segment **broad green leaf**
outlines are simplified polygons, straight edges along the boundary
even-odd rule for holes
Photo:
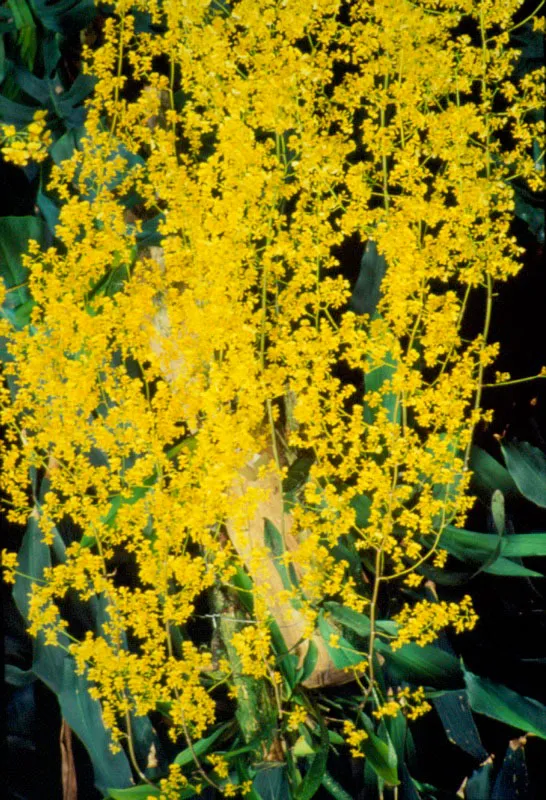
[[[360,636],[364,638],[368,637],[371,629],[370,619],[365,615],[352,609],[335,602],[327,602],[323,604],[325,608],[338,622],[354,631]]]
[[[8,293],[6,299],[6,306],[14,309],[27,302],[31,299],[26,283],[28,276],[28,270],[22,266],[22,255],[28,251],[28,244],[31,239],[36,240],[43,246],[45,242],[46,229],[42,220],[33,216],[24,216],[20,217],[0,217],[0,277],[4,280]]]
[[[546,556],[546,533],[536,532],[531,533],[515,534],[504,536],[503,555],[507,557],[541,557]]]
[[[239,566],[231,579],[232,586],[237,590],[237,594],[239,599],[247,611],[251,614],[253,613],[254,604],[253,595],[253,581],[245,570]]]
[[[315,754],[315,749],[312,745],[307,742],[306,738],[302,735],[303,736],[299,736],[292,748],[293,755],[297,758],[307,757]]]
[[[336,668],[342,669],[356,665],[360,663],[366,658],[366,654],[350,643],[345,637],[341,635],[339,629],[335,627],[326,619],[322,610],[318,617],[318,625],[319,631],[326,645],[329,654]],[[339,645],[334,647],[330,645],[331,637],[336,637]]]
[[[96,786],[103,792],[109,786],[127,787],[131,781],[131,772],[128,761],[123,751],[113,754],[110,749],[111,738],[103,723],[100,704],[89,695],[89,685],[85,675],[76,675],[74,659],[61,647],[45,644],[44,636],[41,632],[33,641],[34,653],[32,671],[57,696],[62,715],[88,751],[93,767]],[[36,516],[32,515],[29,520],[19,554],[19,566],[21,571],[35,580],[41,578],[45,568],[51,566],[50,549],[43,541]],[[28,617],[31,580],[18,575],[13,591],[14,600],[24,619]],[[59,538],[57,549],[61,558],[64,554],[64,544],[55,530],[55,538]],[[40,486],[40,502],[49,486],[45,479]],[[61,643],[66,647],[70,642],[65,638]]]
[[[483,571],[487,573],[501,576],[522,577],[544,577],[542,573],[530,569],[510,559],[503,557],[501,557],[496,559],[493,563],[483,569]]]
[[[360,267],[359,275],[350,300],[350,307],[357,313],[373,316],[380,298],[380,286],[386,271],[386,265],[385,258],[378,253],[376,242],[370,240],[366,244]]]
[[[362,494],[353,498],[350,503],[351,507],[355,510],[356,517],[355,522],[358,528],[364,528],[368,525],[369,514],[371,506],[371,499],[366,495]]]
[[[141,785],[123,789],[118,789],[108,788],[108,800],[148,800],[149,797],[159,797],[161,793],[159,788],[149,785]]]
[[[493,760],[490,756],[478,769],[474,771],[466,783],[464,796],[465,800],[482,800],[490,798],[494,768]]]
[[[33,69],[38,47],[38,38],[36,28],[36,24],[26,0],[8,0],[8,6],[13,17],[18,33],[17,37],[22,59],[29,69]]]
[[[457,658],[449,653],[432,645],[421,647],[413,643],[403,645],[399,650],[393,651],[388,644],[379,639],[376,642],[376,649],[385,659],[390,672],[398,679],[412,683],[436,688],[455,689],[464,685],[462,668]]]
[[[349,795],[337,781],[326,771],[322,780],[322,785],[335,800],[354,800],[354,795]]]
[[[259,795],[262,800],[292,800],[285,765],[278,765],[276,764],[259,770],[253,781],[253,788]]]
[[[398,761],[395,749],[391,741],[385,726],[381,725],[381,737],[374,732],[368,717],[363,714],[358,715],[363,721],[363,726],[369,736],[361,743],[361,749],[367,759],[380,779],[390,786],[397,786],[400,782],[398,776]]]
[[[41,579],[45,568],[51,566],[51,559],[49,547],[42,540],[42,534],[38,524],[38,518],[32,514],[29,519],[18,555],[19,571],[24,574],[17,574],[13,590],[13,599],[23,618],[28,621],[29,603],[29,595],[34,581]]]
[[[213,733],[209,736],[196,742],[192,743],[192,748],[187,748],[180,752],[172,761],[180,766],[184,766],[194,762],[194,755],[198,757],[204,755],[221,736],[229,726],[229,723],[225,723]]]
[[[440,718],[448,740],[479,761],[484,761],[488,754],[483,745],[471,711],[465,689],[443,692],[440,696],[433,698],[432,702]]]
[[[529,797],[529,782],[525,756],[524,743],[517,739],[510,742],[503,762],[495,781],[491,794],[491,800],[518,800]]]
[[[473,445],[471,449],[469,466],[473,473],[472,479],[472,483],[477,492],[483,497],[489,501],[494,491],[498,489],[503,492],[503,496],[513,496],[518,494],[517,486],[506,468],[484,450],[477,445]]]
[[[519,187],[515,187],[515,193],[514,197],[515,203],[515,215],[524,221],[527,225],[532,233],[540,243],[544,243],[545,235],[545,231],[544,208],[527,200],[532,196],[525,192]],[[539,152],[535,158],[536,163],[540,160]],[[533,148],[534,153],[536,148]]]
[[[515,440],[508,443],[500,442],[507,468],[521,493],[528,499],[540,507],[546,508],[546,455],[540,450],[527,442],[519,442]]]
[[[497,489],[493,493],[491,500],[491,512],[495,528],[499,536],[503,536],[505,532],[505,507],[504,496],[501,491]]]
[[[503,549],[505,538],[494,534],[486,534],[458,529],[448,524],[442,534],[441,545],[451,554],[463,562],[475,562],[482,563],[499,556]]]
[[[161,244],[162,238],[159,228],[162,222],[164,222],[165,218],[164,214],[161,213],[152,218],[143,222],[141,229],[136,235],[137,244],[141,247],[148,247]]]
[[[294,800],[310,800],[314,797],[320,786],[325,773],[329,749],[329,744],[328,731],[320,715],[318,719],[320,730],[320,744],[318,749],[312,760],[308,770],[302,782],[297,788],[294,793]]]
[[[241,758],[237,758],[235,762],[235,767],[237,771],[237,782],[240,784],[251,780],[251,774],[249,771],[249,764],[245,762],[245,760]],[[245,795],[245,800],[261,800],[259,795],[251,785],[250,790]],[[252,770],[252,775],[254,774],[254,770]]]
[[[20,103],[15,102],[0,94],[0,118],[4,124],[13,124],[17,127],[26,126],[32,122],[34,113],[37,108]]]
[[[36,198],[36,202],[41,213],[45,221],[51,236],[55,236],[55,231],[59,218],[59,209],[52,199],[43,192],[41,187]]]
[[[36,674],[57,696],[62,715],[88,752],[93,768],[96,788],[105,793],[110,786],[122,788],[129,786],[132,780],[129,763],[124,752],[111,753],[111,736],[104,726],[99,702],[89,695],[89,684],[85,676],[76,674],[74,659],[60,648],[45,644],[40,634],[35,643],[35,655],[32,668]]]
[[[302,666],[302,672],[298,682],[304,682],[314,671],[318,658],[318,649],[313,640],[309,640],[305,657]]]
[[[400,763],[400,771],[401,787],[400,796],[406,800],[421,800],[421,796],[417,790],[416,783],[412,777],[406,764],[407,763]]]
[[[14,78],[17,84],[24,93],[38,102],[42,106],[47,105],[50,97],[50,81],[46,79],[39,79],[30,71],[21,67],[15,67],[13,71]],[[57,86],[62,91],[62,86],[58,81]]]
[[[37,678],[32,669],[27,670],[23,670],[17,666],[12,664],[6,664],[4,670],[4,678],[5,682],[15,687],[23,687],[31,684],[35,682]]]
[[[50,154],[54,161],[57,165],[72,156],[74,150],[78,149],[79,140],[85,135],[85,130],[84,126],[79,128],[73,128],[62,135],[50,148]]]
[[[159,797],[161,793],[160,789],[153,785],[147,785],[146,784],[124,789],[108,789],[107,800],[146,800],[150,797]],[[180,790],[177,796],[177,800],[188,800],[199,795],[197,790],[190,786]]]
[[[526,732],[532,733],[546,740],[546,706],[531,698],[525,697],[502,685],[468,672],[465,668],[464,675],[470,706],[476,713],[480,713]]]
[[[284,589],[290,591],[299,584],[292,565],[286,566],[282,558],[285,552],[284,542],[281,534],[273,523],[268,519],[264,519],[264,542],[274,556],[274,564],[283,584]],[[291,603],[296,607],[302,605],[294,598]]]
[[[286,644],[279,627],[276,622],[270,622],[269,626],[273,648],[277,658],[277,663],[291,690],[294,689],[298,681],[297,666],[298,662],[298,658],[295,654],[288,651]]]
[[[387,410],[389,421],[399,423],[401,419],[401,408],[396,395],[392,392],[384,390],[385,385],[391,380],[396,371],[396,364],[387,363],[380,366],[377,366],[365,373],[365,392],[379,392],[383,391],[382,398],[382,405]],[[364,419],[366,423],[373,424],[375,419],[375,409],[368,406],[364,397]]]
[[[287,474],[283,482],[283,492],[288,493],[294,491],[303,485],[307,480],[310,469],[314,461],[314,457],[307,455],[303,455],[295,460],[289,467]]]
[[[351,629],[364,639],[369,636],[371,627],[369,617],[362,613],[354,610],[334,601],[328,601],[324,603],[324,608],[340,623],[345,627]],[[376,624],[377,629],[391,635],[395,635],[398,627],[394,621],[386,620],[379,620]]]
[[[94,0],[31,0],[35,15],[46,29],[65,35],[74,35],[87,26],[94,17],[96,12]]]
[[[485,561],[497,552],[506,558],[538,557],[546,556],[546,533],[542,532],[504,535],[502,539],[495,534],[486,534],[458,529],[448,525],[442,535],[442,546],[462,561]]]

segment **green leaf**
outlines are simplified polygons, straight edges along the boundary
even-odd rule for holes
[[[303,455],[295,460],[289,467],[287,474],[283,481],[283,491],[285,494],[296,490],[302,486],[307,481],[310,469],[314,461],[314,457],[307,455]]]
[[[19,688],[29,685],[35,682],[37,678],[32,669],[27,670],[23,670],[15,665],[11,664],[6,664],[4,670],[4,678],[6,683]]]
[[[442,533],[441,546],[461,561],[483,564],[491,562],[501,554],[505,539],[495,534],[486,534],[458,529],[448,524]]]
[[[318,719],[320,730],[320,743],[319,748],[313,758],[309,768],[302,782],[297,788],[294,793],[294,800],[310,800],[314,797],[320,786],[325,773],[329,749],[329,744],[328,731],[324,722],[320,715]]]
[[[99,702],[89,695],[89,684],[85,676],[76,674],[74,659],[59,647],[45,644],[43,635],[39,634],[34,644],[34,657],[32,669],[39,678],[57,695],[62,715],[83,744],[88,752],[94,770],[95,784],[100,791],[106,791],[106,786],[128,786],[131,782],[131,772],[128,761],[123,751],[113,754],[110,749],[111,736],[104,726]],[[62,644],[66,647],[70,643],[66,639]]]
[[[277,623],[272,621],[269,625],[273,647],[277,660],[277,664],[292,691],[298,683],[298,672],[297,670],[298,658],[295,654],[288,651],[284,638]]]
[[[363,726],[369,736],[361,744],[362,751],[373,768],[374,772],[387,784],[391,786],[397,786],[400,782],[398,776],[398,761],[395,749],[384,724],[381,727],[381,737],[375,734],[369,720],[363,713],[358,716],[363,720]]]
[[[26,126],[32,122],[36,107],[15,102],[0,94],[0,118],[4,124],[12,124],[17,127]]]
[[[8,5],[16,26],[18,33],[18,42],[20,47],[22,59],[29,69],[33,69],[38,45],[38,40],[35,21],[26,0],[8,0]]]
[[[269,519],[264,519],[264,542],[274,556],[274,565],[281,579],[284,589],[290,591],[299,584],[292,564],[292,569],[287,568],[282,558],[285,552],[284,542],[280,533],[274,524]],[[296,599],[292,599],[292,603],[296,608],[301,605]]]
[[[38,102],[42,106],[47,105],[50,97],[50,81],[38,78],[30,71],[21,67],[15,67],[13,71],[14,80],[23,92],[30,97]],[[57,85],[62,89],[62,87],[59,82]]]
[[[524,743],[517,739],[509,743],[503,763],[495,781],[491,795],[491,800],[520,800],[529,796],[529,782],[525,756]]]
[[[331,601],[323,603],[325,608],[338,622],[354,631],[363,638],[369,637],[371,628],[370,619],[365,615],[350,608],[344,606],[336,602]]]
[[[502,539],[495,534],[487,534],[459,529],[448,525],[442,535],[442,546],[462,561],[484,562],[497,552],[506,558],[539,557],[546,556],[546,533],[540,532],[504,535]]]
[[[390,391],[385,391],[385,386],[392,378],[396,371],[396,365],[391,363],[387,363],[379,366],[376,366],[365,373],[365,392],[382,392],[382,405],[387,410],[389,421],[399,424],[401,419],[401,409],[396,394]],[[370,407],[364,397],[364,419],[366,423],[373,424],[376,416],[375,409]]]
[[[292,800],[285,765],[278,765],[276,764],[259,770],[253,781],[253,788],[259,795],[262,800]]]
[[[525,222],[531,232],[540,243],[544,243],[545,233],[544,208],[537,204],[529,201],[531,195],[523,190],[519,187],[515,187],[515,192],[514,196],[515,204],[515,215]],[[535,162],[540,162],[540,150],[535,157]],[[536,149],[533,147],[534,155]]]
[[[187,748],[182,751],[173,759],[173,763],[183,766],[194,762],[194,754],[198,757],[204,755],[221,736],[229,726],[229,723],[225,723],[213,733],[211,735],[192,744],[192,748]]]
[[[474,771],[466,783],[464,796],[466,800],[483,800],[490,797],[494,767],[492,758],[490,756],[478,769]]]
[[[315,643],[311,640],[309,640],[306,654],[302,666],[301,676],[298,679],[299,682],[304,682],[314,671],[318,658],[318,649]]]
[[[536,577],[540,578],[544,577],[542,573],[530,569],[510,559],[504,557],[500,557],[494,561],[491,565],[484,567],[483,572],[500,576],[521,577]]]
[[[542,451],[526,442],[519,442],[515,440],[509,443],[500,443],[508,470],[521,493],[528,499],[542,508],[546,508],[546,456]]]
[[[386,270],[385,258],[378,253],[376,242],[370,240],[366,244],[360,267],[359,275],[350,300],[350,307],[357,313],[373,316],[380,298],[380,286]]]
[[[388,644],[379,639],[376,643],[376,649],[385,659],[390,672],[399,680],[406,681],[410,683],[438,688],[454,689],[464,686],[463,671],[457,658],[449,653],[432,645],[421,647],[414,643],[405,644],[398,650],[393,651]]]
[[[147,800],[148,797],[159,797],[161,793],[159,788],[146,784],[123,789],[108,788],[108,800]]]
[[[349,795],[335,779],[326,771],[322,779],[322,785],[335,800],[354,800],[354,796]]]
[[[505,532],[505,507],[504,496],[501,491],[497,489],[493,493],[491,500],[491,512],[495,528],[499,536],[503,536]]]
[[[35,655],[32,668],[38,677],[57,695],[62,715],[88,752],[93,768],[96,787],[101,791],[105,792],[109,786],[125,787],[130,785],[132,778],[129,763],[123,751],[111,753],[111,736],[104,726],[99,702],[89,695],[89,684],[85,676],[76,674],[74,659],[66,654],[61,648],[43,644],[43,637],[38,636],[35,646]]]
[[[252,615],[254,607],[253,594],[253,582],[249,575],[242,567],[238,566],[236,571],[231,580],[231,584],[235,587],[239,599],[246,610]]]
[[[523,696],[500,684],[495,683],[489,679],[480,677],[464,669],[464,675],[470,706],[476,712],[495,719],[526,732],[530,732],[546,740],[546,707],[534,699]]]
[[[18,609],[24,619],[28,621],[29,605],[29,596],[32,586],[32,582],[41,579],[45,568],[51,566],[51,559],[49,547],[42,540],[42,534],[38,525],[38,520],[35,515],[30,515],[18,555],[19,571],[24,574],[17,574],[13,590],[13,598]]]
[[[493,492],[497,489],[501,491],[505,497],[517,495],[518,493],[517,487],[512,477],[506,468],[484,450],[476,445],[471,447],[469,466],[473,473],[472,479],[472,483],[477,492],[489,502]]]
[[[71,157],[74,151],[78,148],[80,139],[85,135],[85,127],[72,128],[62,135],[50,148],[50,154],[57,166],[63,161]]]
[[[136,235],[136,239],[139,246],[144,247],[148,247],[161,244],[162,236],[159,230],[159,226],[165,219],[165,215],[161,213],[152,218],[143,222],[141,229]]]
[[[96,12],[94,0],[31,0],[31,4],[37,17],[46,29],[65,35],[72,35],[76,34],[90,23],[94,17]]]
[[[44,634],[40,633],[33,642],[34,653],[32,671],[57,696],[62,715],[88,751],[93,767],[96,786],[103,792],[109,786],[128,786],[131,782],[131,772],[128,761],[123,751],[113,754],[110,749],[111,737],[103,725],[100,703],[89,696],[89,684],[85,676],[76,674],[74,660],[62,647],[45,644]],[[28,619],[30,582],[42,579],[44,569],[51,566],[50,548],[44,543],[36,516],[32,515],[29,520],[18,557],[20,570],[31,578],[17,576],[13,592],[14,601],[24,618]],[[54,531],[58,557],[64,557],[64,546],[57,531]],[[43,480],[40,489],[40,502],[48,488],[48,481]],[[63,646],[68,647],[69,641],[65,636]]]
[[[323,610],[320,610],[318,618],[318,625],[319,631],[326,645],[329,654],[336,668],[342,669],[356,665],[360,663],[366,658],[366,654],[360,651],[351,644],[344,636],[340,635],[339,629],[335,627],[325,618]],[[332,647],[329,643],[332,636],[339,636],[338,642],[338,646]]]
[[[531,533],[517,534],[508,535],[504,537],[503,554],[507,557],[539,557],[546,556],[546,533],[536,532]]]
[[[350,503],[351,507],[355,510],[355,522],[358,528],[365,528],[368,523],[370,509],[371,507],[371,499],[366,495],[362,494],[353,498]]]
[[[54,236],[56,227],[59,219],[59,208],[40,188],[36,198],[36,202],[51,235]]]
[[[299,736],[292,748],[293,755],[297,758],[301,758],[309,756],[314,755],[315,749],[312,745],[308,743],[303,735]]]
[[[21,217],[6,217],[0,218],[0,275],[9,291],[6,302],[7,307],[15,308],[31,300],[29,291],[25,284],[28,278],[28,270],[22,266],[22,255],[28,251],[28,244],[31,239],[38,241],[40,245],[44,246],[46,239],[46,229],[42,220],[33,216],[23,216]]]
[[[462,690],[443,692],[440,696],[433,698],[432,702],[439,716],[449,741],[477,760],[482,762],[488,755],[483,745],[470,708],[466,691]]]

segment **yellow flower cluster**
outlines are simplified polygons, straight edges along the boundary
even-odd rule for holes
[[[396,695],[396,699],[392,698],[388,700],[371,713],[380,720],[384,717],[396,717],[400,711],[410,720],[414,720],[428,712],[433,707],[425,699],[425,691],[423,687],[419,687],[413,691],[408,687],[398,688]]]
[[[291,560],[300,570],[291,601],[311,621],[327,596],[354,610],[375,609],[384,582],[410,578],[427,559],[442,565],[441,537],[446,524],[462,519],[470,506],[468,456],[474,426],[485,417],[480,408],[482,380],[498,349],[488,341],[494,284],[518,273],[520,249],[511,235],[515,174],[534,188],[542,177],[531,152],[541,125],[528,121],[542,104],[539,74],[517,79],[505,35],[520,1],[452,0],[424,4],[401,0],[282,0],[237,0],[229,5],[171,0],[114,0],[96,49],[85,49],[85,67],[97,80],[79,150],[52,171],[50,189],[62,202],[56,235],[60,244],[42,253],[34,242],[25,260],[34,304],[30,326],[17,331],[0,322],[11,358],[3,371],[18,384],[15,399],[1,389],[3,489],[11,497],[10,520],[28,519],[28,468],[55,462],[38,519],[45,542],[51,543],[56,524],[69,521],[85,538],[67,548],[65,561],[47,572],[44,586],[32,585],[31,631],[62,631],[58,602],[71,587],[83,600],[100,594],[109,609],[105,629],[70,646],[80,671],[88,670],[106,722],[118,737],[128,710],[143,714],[170,701],[173,737],[200,736],[214,720],[214,702],[203,680],[212,655],[181,636],[203,591],[230,583],[243,551],[256,579],[255,621],[234,633],[232,642],[244,674],[265,681],[274,669],[265,603],[269,551],[263,541],[248,547],[250,525],[268,492],[249,486],[243,475],[259,454],[273,454],[263,473],[281,478],[297,452],[312,452],[313,467],[291,510]],[[379,253],[386,263],[378,307],[372,316],[348,310],[350,283],[339,275],[338,250],[346,241]],[[467,597],[461,605],[423,602],[401,611],[395,649],[408,641],[431,642],[441,628],[470,629],[476,618]],[[362,592],[332,549],[348,536],[375,572]],[[472,292],[484,298],[484,328],[471,340],[460,330]],[[14,152],[43,154],[48,136],[43,115],[34,121]],[[149,220],[159,221],[161,247],[139,248],[137,235]],[[127,587],[115,575],[121,557],[129,560],[135,577]],[[138,31],[134,12],[150,13],[155,33]],[[346,735],[356,753],[366,734],[347,724]],[[366,520],[356,516],[355,501],[365,495],[370,503]],[[474,40],[462,32],[465,19],[481,34]],[[501,148],[507,134],[516,144],[509,154]],[[135,212],[127,212],[127,198],[137,196]],[[353,382],[339,377],[349,367]]]
[[[258,679],[266,677],[270,670],[270,633],[268,629],[261,625],[247,625],[240,631],[233,634],[231,642],[240,660],[243,674],[254,677]]]
[[[364,757],[364,754],[361,750],[362,742],[368,738],[368,734],[362,729],[357,729],[355,724],[349,720],[345,720],[343,724],[343,730],[346,741],[350,748],[351,755],[356,758]]]
[[[46,124],[47,110],[37,110],[33,115],[33,120],[24,129],[17,129],[13,124],[6,124],[0,125],[0,141],[2,145],[0,150],[5,160],[18,166],[25,167],[32,161],[41,162],[48,157],[48,148],[52,142],[52,138]]]
[[[160,780],[160,800],[179,800],[181,791],[188,786],[188,781],[182,773],[181,768],[178,764],[172,763],[169,767],[169,776]],[[157,795],[150,795],[149,799],[155,797]]]
[[[296,706],[290,713],[288,719],[287,727],[289,731],[297,731],[300,724],[302,724],[306,721],[308,714],[307,710],[301,706]]]
[[[208,762],[212,765],[215,773],[221,778],[227,778],[229,771],[229,764],[227,760],[221,756],[216,754],[209,754],[207,757]]]
[[[458,633],[473,629],[478,621],[478,617],[473,608],[470,595],[465,595],[459,603],[441,601],[436,603],[425,601],[418,602],[413,607],[406,604],[400,613],[395,618],[399,626],[396,639],[391,642],[391,648],[395,650],[410,642],[414,642],[421,646],[425,646],[436,639],[438,632],[450,626]]]
[[[16,553],[8,551],[7,549],[3,548],[1,552],[2,562],[3,578],[6,583],[15,583],[15,573],[18,562]]]

